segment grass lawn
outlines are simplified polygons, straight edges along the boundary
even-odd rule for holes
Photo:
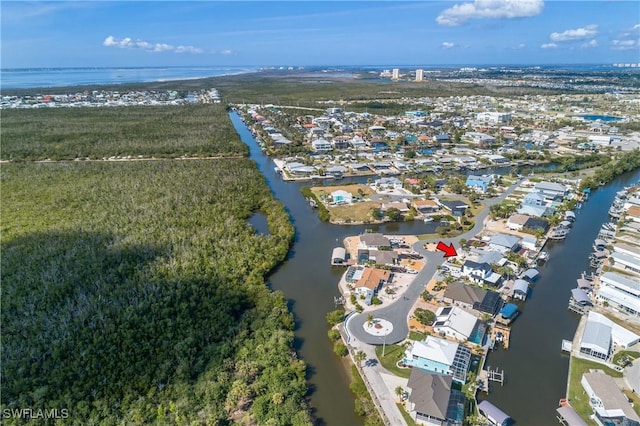
[[[633,401],[633,408],[636,413],[640,416],[640,398],[639,396],[635,394],[630,390],[625,389],[623,392],[627,398]]]
[[[400,403],[396,403],[396,404],[408,426],[415,426],[416,424],[412,417],[411,416],[406,410],[404,405]]]
[[[571,357],[571,365],[569,385],[569,401],[571,405],[580,416],[590,425],[596,425],[589,417],[592,412],[587,395],[580,383],[583,373],[591,369],[601,369],[607,374],[613,377],[621,377],[622,373],[610,369],[599,363],[578,358]]]
[[[415,331],[410,331],[409,335],[409,339],[411,340],[418,341],[423,341],[426,337],[427,335],[423,333]]]
[[[397,366],[397,362],[402,359],[405,351],[404,347],[400,345],[386,345],[384,358],[382,356],[383,346],[376,346],[376,354],[383,367],[392,373],[400,377],[406,378],[410,377],[411,369],[407,368],[401,368]]]
[[[351,205],[347,205],[331,207],[328,210],[331,217],[331,221],[344,222],[363,222],[372,220],[370,213],[373,208],[380,208],[380,202],[367,201],[369,202],[361,202]]]
[[[313,192],[321,199],[321,195],[328,195],[332,192],[339,190],[343,190],[348,192],[356,196],[360,195],[358,191],[360,189],[364,196],[374,194],[374,192],[369,186],[361,184],[351,184],[349,185],[342,185],[320,186],[312,187],[311,190]]]
[[[639,358],[640,358],[640,352],[634,351],[621,351],[617,353],[613,356],[612,364],[617,364],[619,360],[626,356],[627,357],[633,360]]]

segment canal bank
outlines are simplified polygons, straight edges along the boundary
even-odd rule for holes
[[[593,242],[597,235],[601,224],[609,220],[607,211],[617,192],[625,186],[640,180],[640,169],[622,176],[606,186],[592,191],[588,201],[576,213],[577,217],[571,232],[564,241],[549,241],[545,248],[549,255],[549,261],[538,268],[541,278],[533,285],[526,303],[520,304],[521,314],[514,324],[509,350],[499,349],[489,354],[486,365],[505,371],[506,379],[504,386],[494,384],[489,395],[479,393],[479,399],[487,399],[505,411],[522,426],[532,426],[557,424],[556,411],[559,399],[565,397],[569,362],[569,356],[561,353],[561,339],[572,340],[580,317],[567,309],[567,302],[581,272],[587,270]]]
[[[230,117],[243,142],[249,146],[251,158],[256,162],[276,198],[286,206],[296,230],[295,242],[286,261],[271,274],[269,281],[272,288],[283,292],[296,319],[296,350],[307,363],[311,405],[320,425],[361,425],[364,420],[354,415],[354,399],[348,388],[349,378],[340,361],[334,354],[327,336],[326,313],[334,309],[333,297],[339,295],[337,284],[345,269],[327,266],[333,248],[341,245],[345,237],[361,233],[367,228],[387,234],[421,234],[431,232],[437,224],[420,222],[392,223],[376,226],[339,226],[321,222],[299,190],[305,184],[284,182],[274,171],[272,161],[259,148],[248,129],[234,112]],[[540,268],[542,277],[532,290],[531,296],[522,307],[523,315],[516,321],[509,351],[496,350],[489,355],[488,365],[506,370],[507,382],[504,387],[494,386],[488,398],[523,425],[556,425],[555,411],[559,398],[564,397],[569,358],[560,354],[561,339],[572,337],[579,317],[567,311],[567,300],[580,272],[586,268],[592,243],[602,222],[606,220],[607,210],[618,189],[640,177],[640,170],[618,179],[606,187],[594,191],[590,199],[579,212],[574,230],[564,242],[548,243],[551,260]]]

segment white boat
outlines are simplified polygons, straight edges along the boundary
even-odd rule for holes
[[[423,218],[423,222],[425,223],[432,222],[434,220],[433,217],[429,216],[427,216]]]

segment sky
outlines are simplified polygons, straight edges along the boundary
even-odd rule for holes
[[[601,64],[640,62],[640,1],[599,0],[520,0],[372,1],[143,1],[71,1],[34,2],[1,0],[0,5],[0,64],[1,68],[145,66],[237,66],[420,65],[425,66],[490,64],[494,65]]]

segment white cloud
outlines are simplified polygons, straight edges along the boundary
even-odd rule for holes
[[[445,49],[449,49],[453,47],[455,47],[455,43],[445,41],[441,44],[441,48]]]
[[[572,29],[561,32],[554,32],[550,34],[550,39],[555,42],[571,41],[580,40],[591,38],[598,34],[598,25],[589,25],[582,28]]]
[[[525,43],[521,43],[516,46],[513,48],[518,50],[526,48],[526,44]]]
[[[639,46],[637,41],[635,40],[613,40],[612,43],[612,48],[615,50],[628,50],[637,49]]]
[[[541,45],[541,48],[546,49],[554,49],[558,47],[559,46],[555,43],[546,43]]]
[[[544,0],[475,0],[471,3],[467,3],[457,4],[441,12],[436,19],[437,23],[441,25],[452,26],[456,26],[464,24],[470,19],[476,18],[481,19],[493,19],[529,17],[542,13],[544,6]]]
[[[584,48],[591,48],[598,47],[598,43],[597,40],[593,39],[588,42],[583,43],[582,46]]]
[[[224,55],[232,55],[234,52],[231,50],[227,49],[220,52],[220,53]]]
[[[134,49],[138,49],[150,52],[165,52],[184,53],[201,54],[206,52],[203,49],[192,46],[175,46],[163,43],[152,43],[142,40],[135,40],[135,41],[128,37],[122,39],[118,39],[110,35],[104,40],[103,45],[107,47],[129,48]]]

